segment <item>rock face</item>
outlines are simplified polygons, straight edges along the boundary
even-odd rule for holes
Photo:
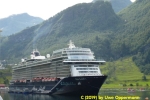
[[[133,3],[129,0],[93,0],[93,2],[100,1],[107,1],[111,2],[113,8],[116,13],[127,7],[131,4]]]

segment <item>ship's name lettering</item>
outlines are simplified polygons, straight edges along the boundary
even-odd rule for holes
[[[73,82],[61,82],[61,85],[77,85]]]
[[[86,80],[86,78],[75,78],[75,80]]]

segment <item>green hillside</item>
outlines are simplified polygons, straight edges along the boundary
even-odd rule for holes
[[[69,40],[72,40],[77,46],[81,46],[83,47],[89,44],[89,45],[97,38],[103,39],[107,37],[107,35],[112,34],[112,31],[117,29],[116,28],[122,23],[122,21],[114,12],[110,3],[109,2],[99,1],[100,2],[92,3],[84,3],[75,5],[64,10],[57,14],[53,17],[49,19],[38,25],[25,29],[18,33],[14,35],[9,36],[6,41],[2,42],[1,51],[1,59],[7,59],[10,61],[9,62],[13,63],[20,60],[23,57],[29,57],[30,52],[34,49],[36,48],[40,51],[42,55],[46,55],[48,53],[52,53],[53,50],[59,49],[64,47],[68,47],[67,45]]]
[[[113,10],[110,2],[99,1],[95,3],[83,3],[75,5],[64,10],[47,20],[42,23],[32,27],[25,29],[20,32],[10,36],[6,37],[1,40],[0,49],[1,53],[0,60],[6,59],[10,63],[14,63],[19,62],[21,58],[29,58],[30,52],[36,48],[40,51],[42,55],[46,55],[47,53],[51,54],[53,50],[62,48],[67,47],[68,41],[71,40],[75,43],[76,46],[86,47],[91,49],[95,54],[96,58],[102,58],[108,61],[114,61],[114,63],[108,63],[107,66],[112,66],[104,68],[104,72],[109,75],[108,83],[111,82],[116,82],[113,80],[117,80],[117,84],[121,83],[125,83],[125,81],[129,81],[133,80],[135,84],[136,81],[142,82],[143,73],[150,76],[150,17],[149,19],[150,13],[150,4],[149,0],[138,0],[128,7],[117,14]],[[125,59],[121,58],[125,58],[126,57],[133,57],[131,62],[131,58]],[[120,62],[118,59],[123,59]],[[146,77],[149,79],[149,76]]]
[[[148,85],[146,84],[150,85],[149,82],[150,84],[150,75],[145,75],[146,79],[143,78],[144,74],[140,72],[140,70],[133,61],[131,56],[127,58],[122,58],[116,61],[112,62],[107,62],[106,65],[101,66],[100,69],[101,67],[101,72],[104,74],[108,75],[108,79],[106,80],[106,84],[103,85],[103,88],[123,88],[131,86],[129,85],[132,84],[133,86],[137,86],[138,83],[138,86],[145,87]],[[126,84],[128,86],[122,86]]]
[[[125,44],[125,48],[128,48],[123,50],[127,50],[127,54],[125,55],[134,55],[134,59],[133,57],[134,62],[136,62],[136,65],[140,68],[141,72],[145,73],[146,74],[150,74],[150,17],[149,19],[150,13],[150,4],[149,0],[137,0],[134,4],[125,9],[119,13],[119,16],[125,21],[124,25],[120,27],[122,29],[117,32],[115,41],[113,41],[114,43],[112,44],[116,44],[121,45]]]
[[[6,67],[5,65],[6,69],[1,69],[0,72],[0,84],[4,84],[8,85],[10,80],[11,80],[11,77],[12,73],[11,75],[12,71],[10,66],[8,66]]]

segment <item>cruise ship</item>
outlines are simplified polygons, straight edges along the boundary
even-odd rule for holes
[[[71,95],[69,94],[78,95],[97,95],[101,87],[105,80],[106,80],[107,76],[102,74],[100,70],[100,65],[105,64],[105,60],[96,60],[93,52],[88,48],[86,48],[76,47],[72,41],[70,40],[68,48],[58,49],[60,50],[53,51],[52,55],[48,54],[46,56],[41,56],[39,51],[34,49],[31,53],[31,58],[29,59],[22,59],[20,63],[12,68],[12,79],[10,82],[9,89],[9,93],[23,93],[42,94],[54,94]]]

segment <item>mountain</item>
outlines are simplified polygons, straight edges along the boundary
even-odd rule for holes
[[[91,41],[95,40],[96,36],[98,38],[102,38],[106,36],[104,35],[110,34],[109,31],[115,30],[122,21],[114,12],[110,3],[108,2],[98,1],[100,2],[92,3],[84,3],[75,5],[64,10],[48,20],[47,20],[42,23],[32,27],[25,29],[18,33],[10,36],[7,38],[2,40],[1,52],[2,58],[0,59],[7,59],[16,61],[16,58],[18,61],[22,57],[28,57],[33,48],[38,48],[41,53],[46,55],[46,53],[52,53],[52,51],[63,47],[67,47],[68,42],[71,38],[75,43],[76,45],[81,46],[86,43],[88,43]]]
[[[119,30],[118,34],[116,34],[118,39],[120,39],[122,40],[117,42],[116,40],[115,42],[120,44],[122,44],[121,43],[126,45],[126,48],[129,48],[128,51],[129,54],[127,55],[131,54],[134,55],[133,59],[137,65],[141,70],[142,72],[146,74],[150,74],[150,17],[149,19],[150,13],[150,4],[149,0],[136,0],[136,2],[132,5],[120,12],[119,15],[125,22],[123,26],[119,28],[123,28],[120,30]]]
[[[4,30],[3,31],[2,34],[3,36],[7,36],[13,34],[14,34],[28,27],[30,27],[37,24],[41,23],[41,22],[44,20],[38,17],[35,17],[31,16],[26,13],[21,13],[23,14],[12,15],[6,18],[0,19],[0,29]]]
[[[129,0],[93,0],[93,2],[100,1],[107,1],[111,2],[112,6],[112,7],[116,13],[117,13],[127,7],[133,3]]]
[[[52,51],[58,49],[62,48],[67,47],[68,42],[70,39],[74,41],[75,45],[90,48],[95,52],[96,58],[103,58],[107,61],[114,61],[126,57],[132,57],[132,59],[140,69],[142,73],[146,74],[150,74],[150,18],[149,20],[150,12],[150,4],[149,0],[138,0],[132,4],[128,7],[116,14],[113,10],[110,2],[98,1],[94,3],[84,3],[75,5],[64,10],[47,20],[35,26],[33,26],[23,30],[18,33],[1,39],[1,54],[0,59],[6,59],[13,63],[20,60],[23,57],[28,57],[33,48],[37,48],[42,53],[40,54],[45,55],[48,53],[52,53]]]
[[[92,50],[96,50],[96,48],[100,48],[101,49],[97,49],[97,56],[99,51],[100,53],[102,46],[104,50],[108,52],[105,53],[106,56],[108,53],[108,57],[106,58],[110,58],[110,62],[111,61],[125,57],[133,57],[132,59],[140,69],[142,73],[146,74],[150,74],[150,18],[149,20],[150,12],[150,4],[149,0],[135,0],[137,1],[117,14],[119,18],[121,18],[123,21],[112,34],[105,36],[107,37],[106,40],[102,41],[101,39],[95,39],[95,42],[94,40],[93,45],[89,44],[88,43],[86,47],[90,47],[94,49]],[[99,45],[97,44],[102,43]],[[96,43],[96,47],[95,45]]]
[[[133,3],[129,0],[111,0],[112,6],[114,10],[116,13],[119,12],[125,8],[126,8]]]

